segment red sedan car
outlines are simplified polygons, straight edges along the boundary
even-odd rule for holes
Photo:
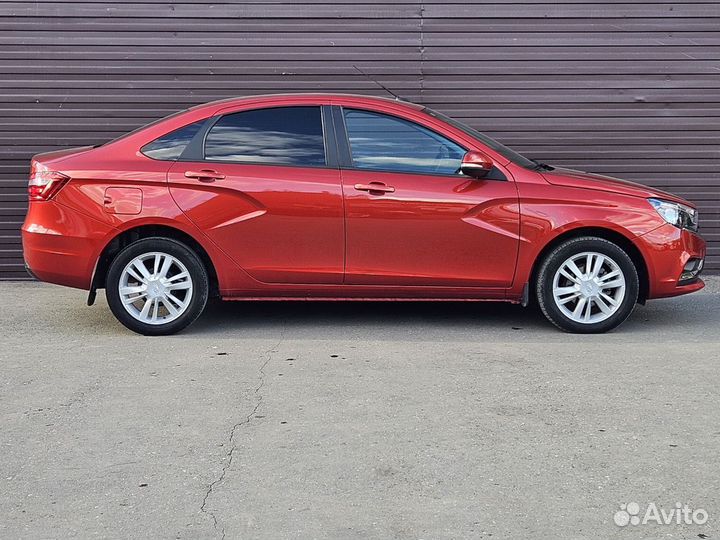
[[[29,185],[29,210],[22,230],[25,261],[30,272],[40,280],[88,290],[91,304],[97,288],[104,288],[111,310],[126,327],[143,334],[173,334],[200,316],[210,295],[229,300],[257,299],[430,300],[492,300],[526,304],[535,298],[548,319],[561,329],[574,332],[605,332],[626,320],[637,302],[694,292],[705,286],[698,276],[704,263],[705,243],[698,235],[698,214],[691,202],[642,185],[550,166],[528,159],[469,127],[422,106],[401,101],[352,95],[299,94],[262,96],[214,102],[178,113],[103,145],[46,153],[33,157]]]

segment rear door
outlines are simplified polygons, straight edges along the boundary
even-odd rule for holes
[[[344,236],[342,190],[334,152],[326,150],[336,144],[325,144],[323,107],[303,105],[261,108],[230,113],[215,119],[201,140],[201,154],[188,161],[184,158],[173,164],[168,177],[172,196],[188,217],[255,279],[267,283],[306,284],[340,284],[343,278]],[[192,151],[195,140],[187,148]]]

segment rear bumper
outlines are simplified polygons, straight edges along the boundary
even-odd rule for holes
[[[659,298],[676,296],[697,291],[704,287],[704,282],[698,277],[699,271],[689,279],[683,275],[686,267],[696,269],[704,259],[706,254],[706,243],[700,236],[695,233],[667,224],[637,238],[638,243],[648,265],[649,281],[649,291],[648,298]]]
[[[110,226],[52,201],[31,203],[26,219],[22,227],[22,239],[25,264],[30,274],[40,280],[52,283],[89,290],[95,263],[106,238],[114,229]]]

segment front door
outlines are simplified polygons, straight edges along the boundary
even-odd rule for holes
[[[351,152],[352,166],[341,171],[345,198],[347,235],[345,284],[505,288],[513,281],[518,249],[519,219],[518,196],[515,183],[498,174],[484,180],[475,180],[459,173],[460,164],[466,149],[438,133],[416,123],[380,113],[354,109],[344,109],[343,114]]]
[[[265,283],[306,284],[341,284],[343,279],[344,235],[342,193],[338,168],[327,162],[320,106],[293,106],[258,109],[224,115],[206,132],[203,161],[177,161],[171,168],[168,178],[173,198],[191,220],[253,278]]]

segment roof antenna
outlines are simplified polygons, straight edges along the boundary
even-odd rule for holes
[[[369,80],[373,82],[395,98],[396,100],[401,101],[407,101],[396,94],[389,89],[384,85],[372,77],[362,70],[356,65],[353,64],[353,68],[363,75]]]

